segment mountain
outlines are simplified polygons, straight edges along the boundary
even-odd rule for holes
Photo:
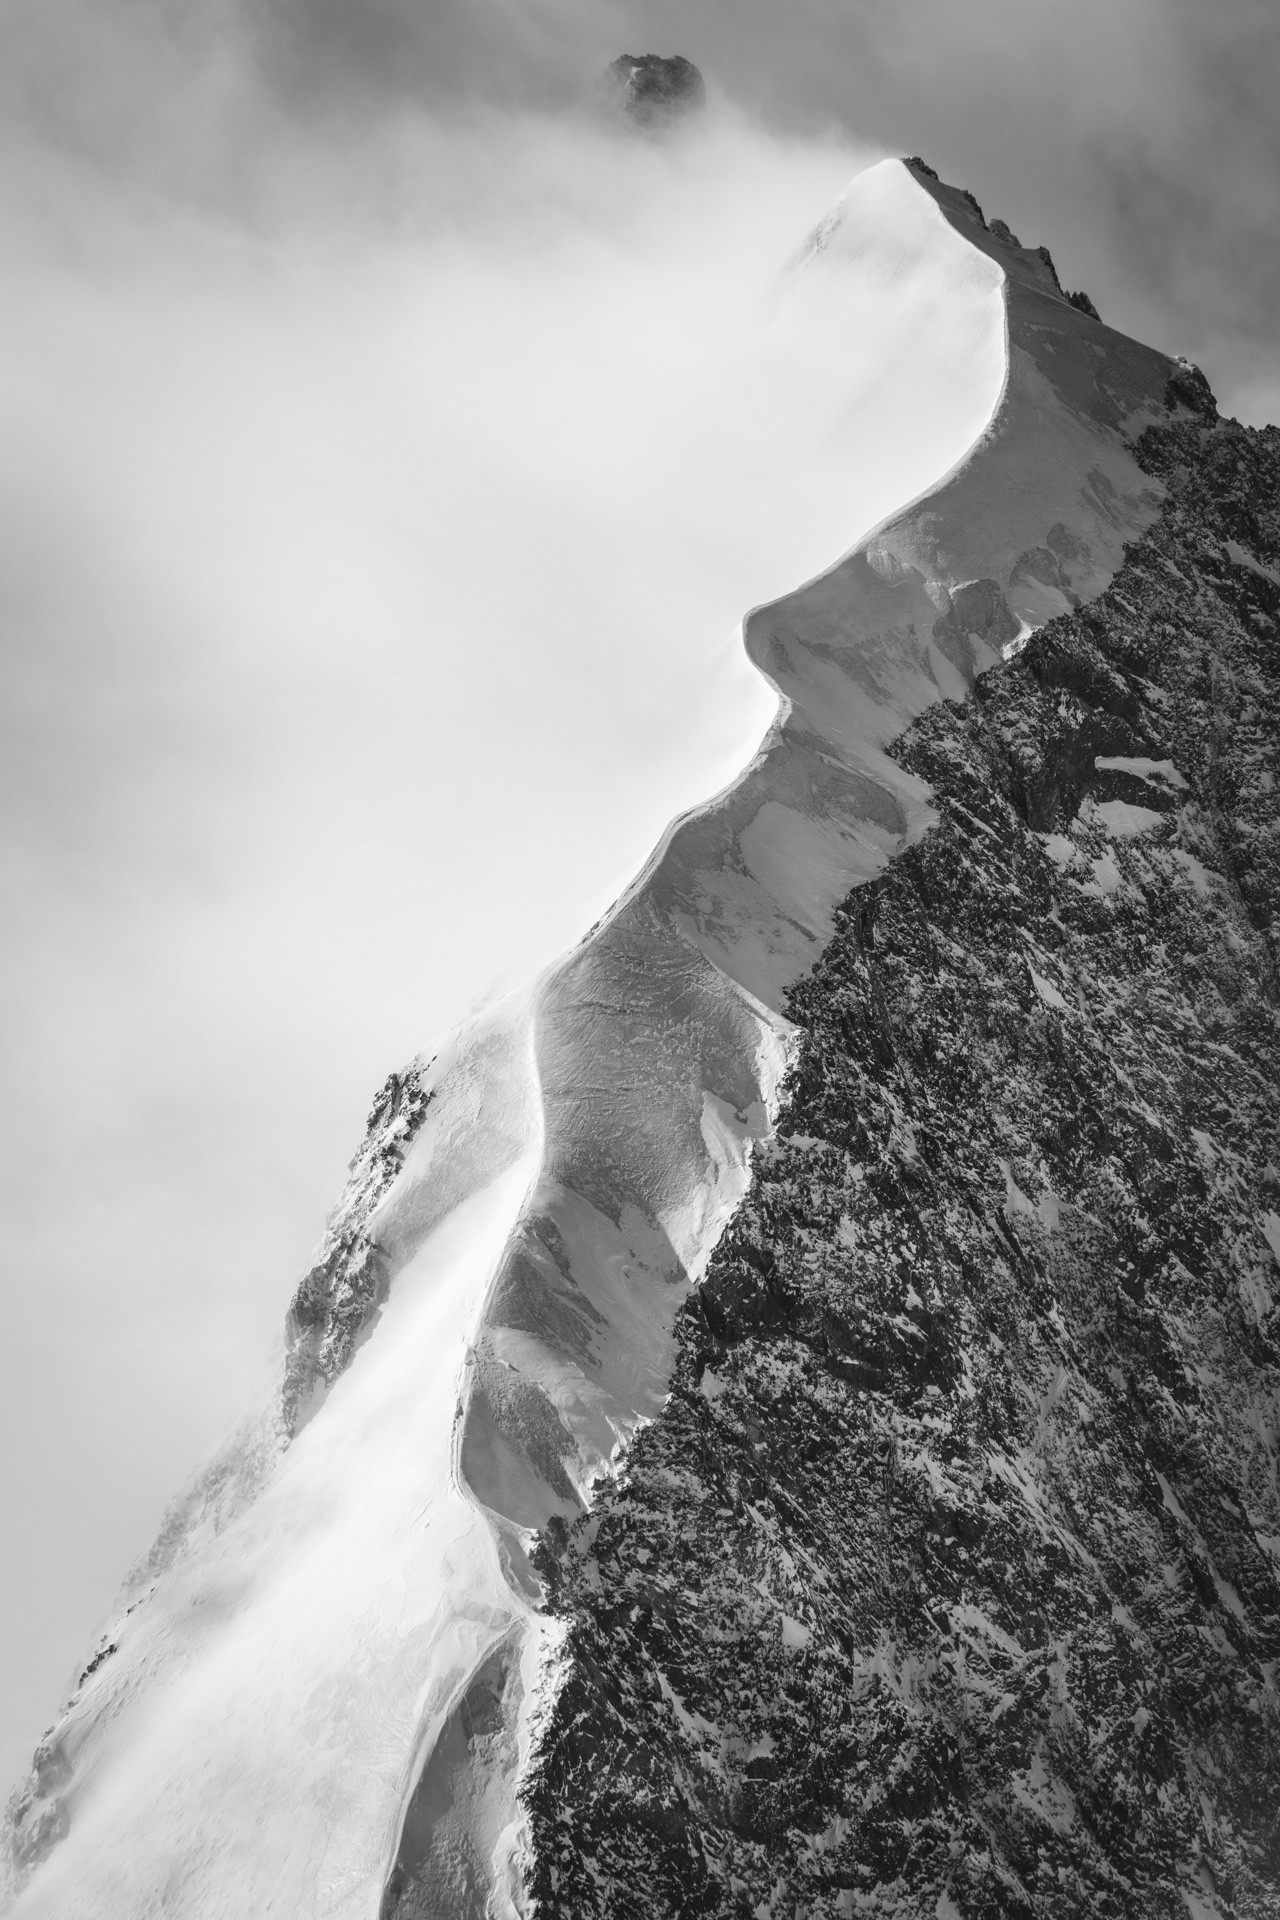
[[[623,55],[611,62],[603,78],[603,96],[623,119],[644,130],[662,131],[706,106],[705,82],[697,67],[682,56]]]
[[[811,290],[843,264],[892,275],[910,232],[956,291],[999,302],[1007,375],[991,424],[960,466],[821,577],[745,621],[748,654],[779,693],[778,721],[735,785],[673,827],[634,887],[562,963],[384,1087],[319,1256],[293,1301],[280,1392],[181,1497],[10,1808],[21,1916],[429,1915],[1260,1914],[1277,1911],[1277,1276],[1280,1242],[1275,953],[1280,434],[1223,422],[1198,371],[1120,336],[978,204],[912,160],[863,174],[810,239],[792,271]]]

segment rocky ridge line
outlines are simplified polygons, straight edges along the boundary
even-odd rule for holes
[[[537,1561],[567,1638],[562,1689],[526,1794],[534,1837],[532,1911],[545,1916],[834,1916],[1273,1916],[1280,1900],[1280,1313],[1280,1065],[1276,911],[1280,896],[1280,433],[1219,421],[1203,377],[1184,366],[1167,400],[1197,417],[1144,433],[1137,457],[1171,489],[1163,514],[1098,601],[1048,623],[964,702],[931,708],[890,751],[931,785],[938,826],[844,903],[835,937],[787,1007],[802,1036],[772,1148],[678,1326],[679,1360],[667,1410],[634,1441],[624,1474],[574,1527],[549,1526]]]

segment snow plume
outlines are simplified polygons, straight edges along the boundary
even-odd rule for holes
[[[918,152],[1034,244],[1048,243],[1068,285],[1089,289],[1108,323],[1203,365],[1224,409],[1259,425],[1280,413],[1275,317],[1280,297],[1280,118],[1273,109],[1280,78],[1280,18],[1273,0],[1129,0],[1120,8],[1105,0],[968,0],[921,0],[834,6],[827,0],[794,0],[786,8],[750,0],[619,0],[589,9],[578,0],[529,0],[517,9],[495,0],[367,0],[358,8],[324,0],[287,0],[288,33],[272,40],[277,67],[293,88],[346,103],[429,84],[566,95],[619,47],[684,52],[734,95],[783,125],[851,127],[897,151]]]
[[[767,722],[773,702],[741,656],[736,624],[748,606],[805,578],[960,457],[991,411],[1002,374],[987,307],[947,311],[922,255],[851,284],[837,324],[789,296],[782,266],[867,152],[766,134],[721,102],[702,127],[665,146],[626,138],[569,109],[398,106],[379,117],[285,109],[262,76],[263,38],[229,33],[215,10],[178,12],[167,38],[142,7],[14,10],[25,53],[3,62],[11,95],[0,188],[7,289],[0,316],[0,622],[5,810],[0,849],[15,926],[4,964],[9,1005],[3,1144],[11,1314],[6,1355],[6,1550],[32,1573],[4,1603],[8,1768],[17,1767],[121,1570],[187,1468],[249,1395],[377,1082],[490,989],[526,976],[585,930],[676,813],[732,777]]]

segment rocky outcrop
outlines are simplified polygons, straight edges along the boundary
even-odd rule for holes
[[[1023,251],[1021,242],[1006,222],[998,217],[987,220],[975,196],[965,190],[959,194],[992,237],[1003,246],[1014,250]],[[1035,249],[1035,255],[1047,269],[1055,286],[1072,307],[1096,320],[1100,320],[1098,309],[1085,291],[1066,292],[1062,287],[1049,250],[1042,246]],[[912,157],[907,163],[920,174],[934,181],[938,179],[937,173],[918,157]]]
[[[1089,295],[1083,289],[1068,293],[1067,297],[1071,305],[1096,320],[1100,320],[1101,316]]]
[[[1169,383],[1169,422],[1141,434],[1136,457],[1169,490],[1163,511],[1099,599],[1048,622],[963,702],[931,708],[890,751],[931,789],[938,825],[844,903],[833,940],[786,1006],[801,1035],[771,1147],[678,1328],[672,1398],[585,1519],[547,1529],[537,1561],[566,1636],[565,1679],[526,1794],[535,1833],[534,1911],[550,1916],[705,1915],[1267,1916],[1280,1904],[1280,975],[1280,434],[1219,421],[1202,376],[1184,365]]]
[[[604,77],[604,95],[610,107],[630,125],[649,132],[665,130],[705,108],[706,92],[702,74],[692,62],[680,55],[669,56],[624,54],[609,64]]]
[[[286,1320],[286,1361],[281,1395],[286,1430],[294,1434],[349,1362],[359,1342],[368,1335],[389,1292],[393,1264],[371,1229],[372,1218],[403,1165],[405,1153],[422,1123],[433,1095],[422,1067],[415,1063],[403,1073],[392,1073],[379,1091],[368,1117],[365,1138],[350,1165],[347,1185],[329,1218],[320,1248],[295,1292]]]

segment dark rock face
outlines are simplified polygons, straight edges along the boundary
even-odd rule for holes
[[[1100,321],[1101,317],[1096,307],[1088,294],[1083,290],[1079,290],[1067,294],[1067,298],[1072,306],[1088,315],[1092,318]]]
[[[1034,249],[1023,249],[1022,243],[1006,222],[999,218],[987,220],[975,196],[963,189],[963,195],[989,233],[1004,245],[1020,251],[1033,252],[1047,271],[1053,286],[1075,309],[1100,322],[1101,317],[1089,295],[1083,290],[1068,292],[1062,287],[1052,256],[1047,247],[1041,246]],[[932,179],[938,179],[938,174],[918,157],[912,157],[905,163]]]
[[[669,1403],[581,1522],[549,1528],[537,1554],[552,1609],[565,1623],[565,1683],[543,1732],[529,1787],[534,1911],[555,1916],[1071,1916],[1274,1915],[1280,1908],[1280,1060],[1276,913],[1280,898],[1280,434],[1218,421],[1204,378],[1189,368],[1170,391],[1171,424],[1143,434],[1138,457],[1171,488],[1165,511],[1101,599],[1045,626],[964,705],[933,707],[891,751],[933,787],[939,825],[876,881],[851,893],[822,961],[791,997],[801,1039],[773,1147],[757,1159],[752,1188],[680,1322],[680,1357]]]
[[[623,55],[611,63],[605,74],[605,88],[610,103],[630,123],[647,131],[661,131],[705,106],[706,95],[703,77],[697,67],[683,56]]]
[[[372,1328],[388,1294],[391,1277],[390,1262],[368,1231],[370,1218],[402,1166],[405,1152],[422,1123],[432,1096],[416,1066],[403,1073],[392,1073],[379,1091],[367,1120],[365,1139],[350,1165],[348,1182],[329,1220],[318,1255],[296,1289],[286,1321],[286,1361],[282,1400],[283,1421],[290,1437],[297,1432]]]

